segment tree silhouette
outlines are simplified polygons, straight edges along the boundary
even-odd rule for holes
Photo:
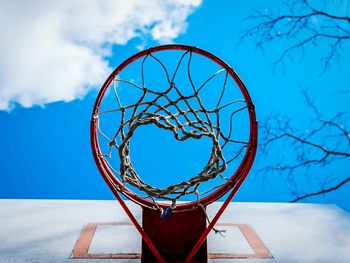
[[[330,175],[323,174],[316,190],[308,191],[298,191],[295,175],[298,171],[304,169],[306,176],[311,168],[329,166],[344,160],[350,161],[350,134],[349,111],[338,112],[329,118],[324,117],[315,103],[304,89],[302,93],[308,108],[313,114],[314,118],[310,120],[307,130],[298,127],[293,121],[274,114],[260,124],[260,129],[263,136],[260,144],[263,154],[271,154],[271,146],[281,158],[273,165],[268,165],[259,170],[265,173],[276,172],[286,175],[286,179],[294,197],[290,202],[296,202],[311,197],[335,191],[350,182],[350,173],[348,169],[341,175]],[[269,43],[281,41],[285,41],[289,44],[273,62],[273,67],[281,66],[285,68],[286,59],[303,59],[307,48],[317,49],[321,45],[328,45],[328,52],[319,56],[323,66],[323,72],[327,71],[332,65],[337,63],[344,46],[350,44],[350,17],[346,15],[337,15],[325,10],[317,8],[307,0],[289,1],[284,4],[285,12],[276,15],[266,11],[256,11],[247,19],[255,24],[242,33],[242,40],[249,37],[254,37],[257,47],[263,50]],[[281,144],[292,148],[293,155],[287,157]],[[347,96],[350,90],[346,87],[342,92]],[[339,6],[345,3],[338,2]]]
[[[320,45],[328,45],[328,52],[320,56],[326,71],[339,56],[345,42],[349,42],[350,38],[350,17],[332,14],[314,7],[306,0],[300,0],[298,1],[288,1],[284,3],[286,11],[286,13],[275,15],[266,10],[262,11],[257,10],[250,16],[246,19],[256,22],[255,25],[244,31],[241,37],[243,39],[254,35],[257,39],[256,43],[257,47],[263,49],[266,44],[277,41],[287,40],[292,42],[287,48],[283,50],[279,57],[274,61],[274,67],[280,64],[284,66],[284,62],[287,57],[293,59],[297,56],[304,57],[306,48],[311,47],[317,48]]]

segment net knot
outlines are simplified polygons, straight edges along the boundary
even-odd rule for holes
[[[115,140],[111,141],[110,141],[108,145],[110,146],[108,147],[116,146],[117,145]]]

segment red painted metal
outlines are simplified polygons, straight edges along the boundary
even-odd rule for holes
[[[191,261],[197,252],[201,245],[206,239],[209,233],[213,228],[232,199],[244,181],[253,163],[253,159],[251,162],[247,163],[244,164],[244,172],[245,170],[244,176],[240,177],[236,183],[235,183],[231,192],[212,220],[193,248],[186,258],[185,262],[191,262]],[[256,154],[256,148],[253,148],[251,154],[254,155]],[[254,142],[257,143],[257,141]]]
[[[147,211],[148,207],[154,205],[151,201],[141,197],[133,192],[122,184],[112,173],[102,155],[97,136],[97,126],[98,118],[93,117],[99,112],[99,108],[105,93],[113,80],[124,68],[134,61],[148,55],[146,54],[167,50],[182,50],[186,51],[190,50],[193,52],[208,58],[217,63],[227,71],[237,84],[243,95],[249,110],[250,128],[248,146],[242,161],[238,168],[231,177],[229,181],[214,192],[206,196],[199,200],[200,204],[205,207],[221,197],[231,190],[231,192],[208,227],[204,230],[186,258],[185,262],[192,262],[198,251],[206,241],[207,236],[245,179],[253,163],[255,157],[257,145],[257,125],[254,107],[249,94],[243,83],[233,69],[221,59],[208,52],[198,48],[185,45],[171,44],[173,45],[165,45],[152,48],[139,52],[125,61],[112,72],[103,85],[99,93],[95,103],[92,115],[90,130],[91,145],[94,158],[98,168],[103,178],[141,235],[145,244],[154,255],[158,262],[165,262],[163,257],[148,235],[153,235],[152,231],[147,233],[142,228],[125,204],[118,191],[122,192],[126,197],[143,207],[143,211]],[[198,209],[198,201],[178,204],[173,214],[181,213],[191,214],[191,211]],[[159,203],[159,207],[168,208],[168,204]],[[207,258],[206,256],[202,262],[206,262]],[[147,217],[142,220],[148,220]]]
[[[115,196],[122,207],[128,216],[131,221],[134,225],[142,237],[142,238],[147,244],[152,251],[156,258],[157,258],[158,262],[164,263],[166,262],[161,255],[158,250],[154,245],[152,241],[147,234],[142,228],[127,206],[124,201],[119,194],[113,183],[110,179],[111,178],[107,177],[105,173],[101,173],[102,176],[106,182],[112,192]],[[90,135],[93,136],[97,136],[97,134],[91,129],[92,134]],[[97,157],[94,154],[95,162],[99,161],[100,160],[95,158]],[[92,123],[91,125],[96,125],[96,123]],[[97,141],[96,139],[95,142]]]
[[[142,225],[143,229],[149,236],[163,257],[168,262],[183,262],[187,256],[190,250],[196,243],[206,228],[206,216],[202,208],[198,207],[199,208],[182,213],[176,213],[166,220],[159,217],[159,212],[148,208],[143,208],[143,216]],[[191,262],[207,262],[207,244],[205,240],[201,245],[192,258]],[[157,262],[152,251],[148,246],[146,242],[142,242],[142,258],[143,262]]]

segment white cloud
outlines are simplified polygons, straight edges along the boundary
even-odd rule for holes
[[[200,5],[201,0],[90,0],[48,1],[44,0],[26,1],[1,0],[0,8],[0,110],[10,110],[14,103],[18,103],[25,107],[29,107],[57,101],[70,101],[74,99],[83,97],[90,89],[97,87],[104,81],[110,71],[106,58],[113,44],[126,44],[131,38],[148,36],[161,43],[171,41],[186,30],[186,20],[193,10]]]

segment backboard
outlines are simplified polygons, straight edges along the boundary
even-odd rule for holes
[[[0,219],[0,263],[11,262],[15,263],[30,262],[92,262],[96,263],[105,262],[140,262],[141,239],[116,201],[54,200],[0,200],[2,215]],[[215,227],[221,229],[226,229],[225,237],[211,232],[208,239],[209,262],[341,262],[350,262],[350,215],[336,206],[330,205],[267,203],[231,203]],[[141,208],[128,200],[127,204],[139,220],[141,220]],[[220,206],[220,201],[208,206],[208,215],[212,216]]]

